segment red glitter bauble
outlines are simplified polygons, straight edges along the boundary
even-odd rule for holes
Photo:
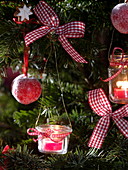
[[[40,97],[42,90],[40,82],[35,78],[33,77],[27,77],[23,74],[19,76],[14,79],[12,83],[12,94],[14,97],[19,103],[27,105],[28,104],[35,102]]]
[[[120,33],[127,34],[128,32],[128,3],[121,3],[117,5],[112,9],[111,16],[111,20],[113,25]]]

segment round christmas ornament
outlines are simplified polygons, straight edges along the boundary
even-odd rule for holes
[[[111,20],[113,25],[120,33],[127,34],[128,32],[128,1],[124,2],[126,3],[120,3],[115,6],[112,10],[111,15]]]
[[[14,79],[12,83],[12,94],[14,97],[19,103],[27,105],[28,104],[35,102],[40,97],[42,90],[40,82],[35,78],[33,77],[26,76],[23,74],[19,76]]]

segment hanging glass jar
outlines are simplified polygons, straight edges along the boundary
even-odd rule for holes
[[[44,137],[42,138],[39,133],[38,138],[38,148],[39,152],[45,153],[60,154],[65,154],[67,153],[69,140],[70,134],[72,131],[72,130],[69,126],[59,125],[40,125],[42,126],[37,126],[36,129],[43,134],[44,134]]]
[[[35,142],[38,141],[38,148],[39,152],[43,153],[54,154],[66,154],[68,150],[68,147],[70,135],[72,132],[72,128],[68,127],[70,126],[61,125],[57,125],[44,124],[37,126],[34,128],[29,128],[27,131],[28,134],[32,136],[33,136],[37,135],[38,137],[37,139],[33,139]]]
[[[123,50],[121,48],[117,47],[115,47],[110,58],[110,66],[108,70],[109,78],[108,77],[109,83],[109,97],[110,101],[115,103],[122,104],[127,104],[128,102],[128,55],[125,55]],[[119,54],[115,53],[116,50],[121,50],[121,53]]]

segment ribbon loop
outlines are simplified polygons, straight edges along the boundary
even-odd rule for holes
[[[89,91],[89,93],[88,97],[89,103],[94,112],[100,116],[102,116],[97,124],[89,141],[88,146],[100,149],[105,138],[106,137],[110,122],[110,117],[112,117],[112,118],[124,136],[128,138],[128,121],[123,118],[124,117],[128,116],[128,104],[115,111],[112,113],[111,105],[110,104],[103,90],[101,89],[94,89],[96,90]]]
[[[33,9],[38,18],[42,24],[49,26],[58,27],[59,25],[59,19],[57,15],[54,11],[47,3],[43,1],[39,1],[39,4]]]
[[[26,34],[25,38],[25,42],[26,46],[28,46],[35,41],[40,38],[44,36],[53,30],[54,29],[47,26],[43,26],[39,28],[34,30],[27,34]]]
[[[40,134],[40,132],[34,128],[29,128],[28,130],[27,128],[27,133],[31,136],[41,135]]]
[[[110,105],[109,101],[108,101],[106,96],[102,89],[100,88],[95,90],[89,91],[88,96],[89,103],[91,107],[94,111],[94,112],[100,116],[104,116],[108,114],[112,113],[111,105]]]
[[[61,26],[60,25],[56,31],[56,34],[61,35],[63,35],[68,38],[80,38],[84,36],[85,28],[85,24],[82,22],[78,21],[74,21],[74,22],[67,23]]]
[[[59,36],[58,40],[59,40],[63,47],[72,58],[77,62],[83,63],[87,63],[87,61],[79,55],[66,38],[79,38],[84,36],[85,28],[85,24],[82,22],[76,21],[65,24],[61,26],[59,26],[59,19],[55,12],[54,11],[46,2],[42,1],[40,1],[38,5],[34,8],[34,11],[40,21],[44,26],[41,27],[27,34],[26,35],[24,39],[25,41],[26,46],[28,46],[35,41],[40,38],[44,36],[48,33],[54,31]],[[67,46],[66,44],[67,42]]]
[[[37,139],[33,139],[34,142],[36,142],[41,139],[45,138],[49,138],[52,139],[50,137],[52,133],[52,131],[51,130],[47,130],[46,133],[43,133],[34,128],[29,128],[27,131],[28,135],[33,136],[38,136],[38,138]],[[31,131],[32,131],[32,132],[31,133]]]

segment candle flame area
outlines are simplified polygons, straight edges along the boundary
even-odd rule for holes
[[[116,84],[118,88],[127,89],[128,89],[128,81],[117,81]]]

